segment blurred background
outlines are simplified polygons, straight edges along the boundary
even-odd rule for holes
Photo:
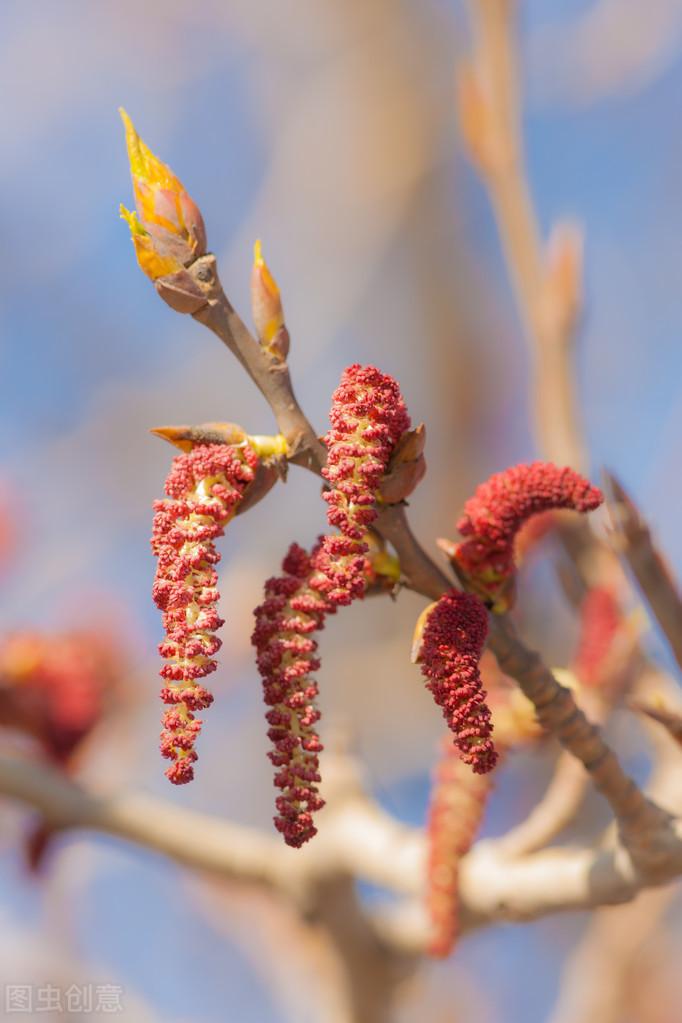
[[[309,544],[325,524],[318,481],[299,471],[227,532],[221,571],[224,641],[195,784],[171,791],[157,751],[160,617],[152,603],[151,504],[161,494],[172,451],[147,431],[155,425],[229,419],[258,434],[272,431],[270,411],[217,340],[196,323],[170,312],[138,269],[118,203],[130,205],[131,187],[117,105],[125,106],[146,143],[173,168],[200,206],[232,302],[246,316],[252,245],[257,236],[281,288],[292,339],[291,365],[299,399],[321,433],[340,370],[353,360],[374,363],[400,380],[414,423],[426,422],[428,474],[410,503],[413,526],[432,552],[438,536],[452,536],[462,502],[489,473],[537,455],[529,421],[528,357],[485,192],[460,150],[454,111],[454,67],[468,45],[465,12],[458,0],[224,0],[147,2],[6,0],[0,7],[2,282],[0,293],[0,467],[4,557],[0,607],[2,629],[95,632],[120,667],[122,707],[78,766],[80,777],[103,790],[131,788],[269,829],[273,797],[259,681],[250,650],[251,612],[291,540]],[[643,508],[674,568],[682,575],[680,436],[682,424],[681,201],[682,4],[677,0],[528,0],[521,7],[529,172],[544,230],[558,214],[585,225],[587,311],[577,353],[578,385],[594,480],[604,464],[619,473]],[[290,926],[236,891],[216,903],[184,872],[154,855],[88,834],[54,839],[37,878],[26,864],[27,813],[0,806],[0,983],[106,983],[123,986],[126,1017],[138,1023],[319,1020],[273,952],[257,955],[264,930],[285,935]],[[404,592],[396,603],[370,601],[339,616],[322,638],[321,705],[326,720],[346,723],[377,798],[395,815],[417,825],[425,819],[431,764],[442,723],[408,658],[412,625],[424,601]],[[401,1019],[537,1023],[549,1017],[565,960],[587,921],[574,914],[467,936],[452,959],[426,967]],[[577,630],[545,565],[530,571],[521,610],[527,634],[555,665],[570,661]],[[485,829],[496,835],[523,817],[547,781],[545,752],[518,757],[501,776]],[[613,724],[631,770],[643,769],[642,752],[626,720]],[[667,657],[653,632],[646,639],[655,657]],[[586,816],[597,823],[603,810],[596,797]],[[672,908],[666,942],[679,941]]]

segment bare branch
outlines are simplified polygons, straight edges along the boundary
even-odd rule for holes
[[[566,751],[562,751],[558,758],[553,776],[542,798],[521,823],[506,834],[500,841],[509,856],[516,857],[529,854],[545,847],[565,829],[574,819],[583,801],[591,779],[582,764]]]
[[[254,830],[230,824],[141,795],[99,796],[87,792],[55,769],[25,759],[2,757],[0,761],[0,793],[23,802],[39,810],[48,823],[58,828],[81,828],[105,832],[157,851],[187,865],[228,878],[275,886],[282,885],[288,869],[286,850],[276,838]]]
[[[126,794],[108,797],[91,795],[47,765],[5,757],[0,759],[0,793],[39,810],[54,827],[101,831],[158,852],[186,866],[224,878],[271,887],[311,911],[316,887],[344,875],[381,884],[411,899],[421,900],[425,871],[425,847],[423,833],[398,824],[350,787],[336,808],[331,798],[329,827],[322,828],[316,842],[301,851],[288,850],[274,837],[150,798]],[[555,912],[629,901],[642,888],[663,883],[682,873],[682,822],[674,820],[656,861],[635,863],[627,849],[617,841],[599,849],[553,849],[522,858],[508,858],[502,842],[481,841],[461,863],[460,889],[462,927],[466,929],[503,920],[524,920]],[[393,926],[395,944],[414,951],[427,934],[420,931],[419,913],[403,913],[403,927]],[[680,784],[677,776],[660,795],[679,801]],[[386,927],[384,941],[389,939],[390,928]]]
[[[509,0],[470,0],[469,4],[474,32],[474,56],[461,70],[459,100],[461,130],[470,155],[477,166],[488,191],[534,365],[535,429],[538,444],[550,460],[581,469],[586,460],[576,401],[573,362],[574,335],[579,309],[579,287],[575,287],[575,280],[566,287],[553,288],[528,181],[523,149],[520,90],[515,25],[517,5]],[[579,274],[579,245],[572,270]]]
[[[225,295],[217,270],[216,259],[212,254],[196,259],[188,271],[206,297],[206,303],[192,316],[215,333],[238,359],[270,405],[276,417],[278,428],[288,442],[291,461],[319,472],[325,460],[326,454],[311,425],[303,413],[295,397],[287,363],[281,358],[270,352],[256,341]]]

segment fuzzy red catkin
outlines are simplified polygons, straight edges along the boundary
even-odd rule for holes
[[[328,451],[327,466],[322,471],[331,488],[322,495],[329,505],[327,515],[330,525],[339,529],[341,535],[325,537],[316,559],[317,567],[328,580],[327,595],[335,604],[346,604],[363,595],[366,587],[366,553],[368,548],[363,539],[368,527],[378,515],[375,505],[378,488],[396,444],[411,424],[397,381],[373,367],[354,364],[345,369],[338,387],[333,395],[330,413],[330,429],[323,439]]]
[[[580,614],[581,627],[579,643],[574,662],[574,671],[582,685],[596,687],[601,685],[608,671],[610,654],[622,623],[621,611],[613,589],[607,586],[594,586],[587,593],[581,605]]]
[[[316,834],[312,815],[324,805],[316,787],[320,780],[318,754],[322,748],[315,726],[320,716],[314,702],[318,692],[316,681],[310,676],[321,667],[312,633],[323,629],[325,616],[336,609],[313,585],[318,574],[314,566],[316,548],[311,556],[296,544],[292,544],[282,564],[283,575],[269,579],[265,585],[265,601],[254,611],[256,623],[251,640],[257,651],[257,665],[263,681],[264,702],[270,708],[265,716],[269,726],[268,736],[275,748],[267,755],[278,770],[273,783],[282,791],[276,800],[275,825],[289,846],[299,847]]]
[[[493,785],[493,775],[472,774],[459,759],[452,743],[447,739],[443,744],[442,754],[435,770],[428,817],[427,832],[428,849],[426,903],[432,927],[429,954],[435,957],[446,957],[452,952],[459,930],[458,907],[459,862],[471,847],[479,829]]]
[[[211,705],[214,696],[197,681],[213,672],[217,666],[214,656],[222,643],[214,633],[223,623],[217,612],[218,598],[216,564],[221,560],[214,543],[234,514],[249,483],[253,480],[258,458],[249,446],[208,444],[199,445],[175,458],[165,486],[168,499],[156,502],[151,547],[159,562],[152,595],[162,612],[166,639],[159,646],[159,652],[166,661],[159,674],[168,682],[161,690],[161,698],[169,707],[164,716],[160,747],[163,756],[173,762],[165,774],[174,785],[192,781],[197,755],[194,748],[202,723],[193,713]]]
[[[514,574],[514,540],[521,526],[533,515],[555,509],[570,509],[585,513],[595,509],[604,501],[601,492],[578,473],[568,467],[560,468],[551,463],[535,462],[515,466],[493,475],[479,487],[465,505],[463,514],[457,524],[459,531],[468,539],[456,547],[455,559],[464,574],[494,596]]]
[[[442,711],[462,760],[476,773],[482,774],[492,770],[497,762],[497,755],[491,737],[493,727],[480,676],[479,663],[487,633],[487,611],[477,596],[453,589],[442,596],[429,613],[423,628],[418,659],[429,690]]]

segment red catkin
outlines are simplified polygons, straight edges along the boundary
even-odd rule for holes
[[[311,555],[296,544],[292,544],[282,564],[283,575],[269,579],[265,585],[265,600],[254,612],[256,623],[252,638],[257,654],[257,665],[263,681],[263,696],[267,707],[268,736],[274,747],[267,755],[277,769],[273,783],[281,791],[276,801],[275,825],[288,845],[298,848],[316,834],[312,815],[324,805],[317,788],[320,781],[318,755],[322,748],[315,726],[320,716],[315,704],[318,688],[312,675],[321,667],[313,634],[323,628],[326,615],[336,609],[313,585],[318,575],[313,562],[318,549]]]
[[[368,548],[364,538],[368,527],[377,517],[376,503],[378,488],[396,444],[411,424],[397,381],[373,367],[354,364],[347,367],[333,396],[330,414],[330,429],[323,439],[328,451],[327,466],[322,471],[331,488],[322,495],[328,504],[327,516],[330,525],[339,529],[341,535],[325,537],[316,560],[318,569],[328,579],[327,596],[336,604],[346,604],[364,595],[367,575],[366,555]]]
[[[247,486],[252,480],[259,459],[248,445],[205,444],[175,458],[165,486],[168,499],[156,502],[151,547],[159,562],[152,592],[155,602],[162,611],[166,638],[159,646],[159,652],[166,661],[160,672],[167,684],[161,689],[161,699],[170,708],[164,713],[160,747],[163,756],[173,762],[165,773],[173,784],[182,784],[192,780],[197,756],[194,747],[202,723],[193,712],[209,707],[214,696],[198,682],[217,668],[214,656],[222,644],[215,633],[223,623],[217,612],[218,599],[216,566],[220,559],[214,543],[234,514]]]
[[[491,737],[493,729],[490,710],[486,703],[486,694],[482,687],[479,664],[487,633],[487,611],[477,596],[452,589],[442,596],[429,613],[421,637],[418,660],[428,688],[441,708],[448,726],[455,736],[454,743],[462,760],[477,774],[487,773],[495,767],[497,756]]]
[[[582,685],[593,687],[598,687],[603,683],[609,672],[610,655],[622,624],[622,615],[613,589],[607,586],[594,586],[587,593],[580,608],[580,639],[574,662],[574,671]]]
[[[328,504],[328,522],[340,532],[320,539],[310,555],[294,544],[282,564],[284,575],[267,581],[264,601],[255,611],[256,625],[252,638],[263,683],[269,737],[275,747],[268,755],[277,769],[274,782],[281,792],[277,799],[275,824],[289,846],[299,847],[316,834],[312,814],[324,805],[316,787],[320,780],[318,754],[322,747],[314,727],[321,716],[314,703],[318,690],[312,675],[320,666],[313,633],[323,628],[326,615],[364,595],[372,572],[365,535],[377,514],[375,504],[379,485],[397,442],[411,424],[396,381],[373,367],[354,365],[347,368],[333,397],[330,415],[331,427],[324,440],[328,450],[328,462],[323,473],[331,488],[323,495]]]
[[[68,768],[79,748],[103,717],[107,697],[116,689],[120,670],[115,654],[115,648],[105,635],[87,630],[76,630],[54,635],[50,635],[33,630],[21,630],[0,637],[0,725],[23,731],[37,740],[48,757],[64,768]]]
[[[568,467],[560,468],[551,463],[536,462],[514,466],[494,475],[478,487],[472,498],[465,503],[464,512],[457,525],[460,532],[468,539],[456,547],[454,558],[464,577],[492,601],[506,589],[514,575],[514,540],[521,526],[533,515],[555,509],[570,509],[585,513],[595,509],[604,501],[601,492],[578,473]]]
[[[447,740],[443,745],[442,755],[435,769],[427,825],[427,871],[426,904],[431,924],[431,938],[428,950],[433,957],[447,957],[451,952],[457,939],[459,928],[459,865],[462,858],[470,849],[480,827],[493,786],[492,775],[472,774],[459,759],[451,742]]]

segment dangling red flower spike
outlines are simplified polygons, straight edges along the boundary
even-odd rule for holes
[[[159,560],[152,595],[162,612],[166,639],[158,649],[167,662],[159,672],[168,683],[161,691],[162,699],[169,707],[164,716],[160,748],[163,756],[173,762],[165,774],[174,785],[192,781],[197,756],[194,746],[202,725],[193,712],[209,707],[214,696],[197,681],[216,670],[215,654],[222,643],[214,633],[223,623],[217,612],[218,598],[216,565],[220,559],[214,544],[235,512],[249,483],[253,480],[258,458],[249,445],[205,444],[175,458],[165,485],[168,500],[156,501],[151,548]]]
[[[364,539],[368,527],[377,517],[376,502],[380,484],[397,443],[410,426],[410,419],[397,382],[374,367],[353,364],[344,371],[339,386],[333,394],[330,415],[331,428],[323,439],[328,451],[327,467],[322,471],[331,488],[322,495],[329,505],[327,516],[330,525],[339,529],[341,535],[325,537],[317,559],[317,566],[328,580],[327,596],[337,604],[346,604],[363,595],[366,587],[366,554],[368,547]]]
[[[487,633],[487,611],[477,596],[453,589],[442,596],[438,602],[428,608],[420,619],[413,658],[418,663],[436,702],[440,706],[462,760],[476,773],[483,774],[493,769],[497,761],[497,755],[491,739],[492,730],[491,715],[481,681],[479,663]]]
[[[257,651],[257,665],[263,680],[264,701],[269,708],[265,718],[270,726],[268,736],[275,746],[268,756],[278,770],[273,783],[282,791],[276,802],[278,816],[273,820],[289,846],[299,847],[317,833],[311,815],[325,805],[316,788],[320,780],[318,754],[323,749],[314,727],[320,716],[314,702],[318,692],[317,685],[311,675],[321,667],[313,634],[323,628],[326,614],[334,612],[335,607],[310,585],[315,573],[314,558],[296,544],[292,544],[282,564],[283,575],[269,579],[265,585],[265,600],[255,611],[256,624],[251,640]]]
[[[472,774],[458,758],[452,743],[446,740],[443,745],[442,754],[434,773],[427,827],[428,855],[427,865],[426,906],[431,921],[432,931],[428,951],[434,957],[447,957],[453,949],[459,932],[459,865],[462,858],[469,850],[479,830],[493,786],[493,775]]]

